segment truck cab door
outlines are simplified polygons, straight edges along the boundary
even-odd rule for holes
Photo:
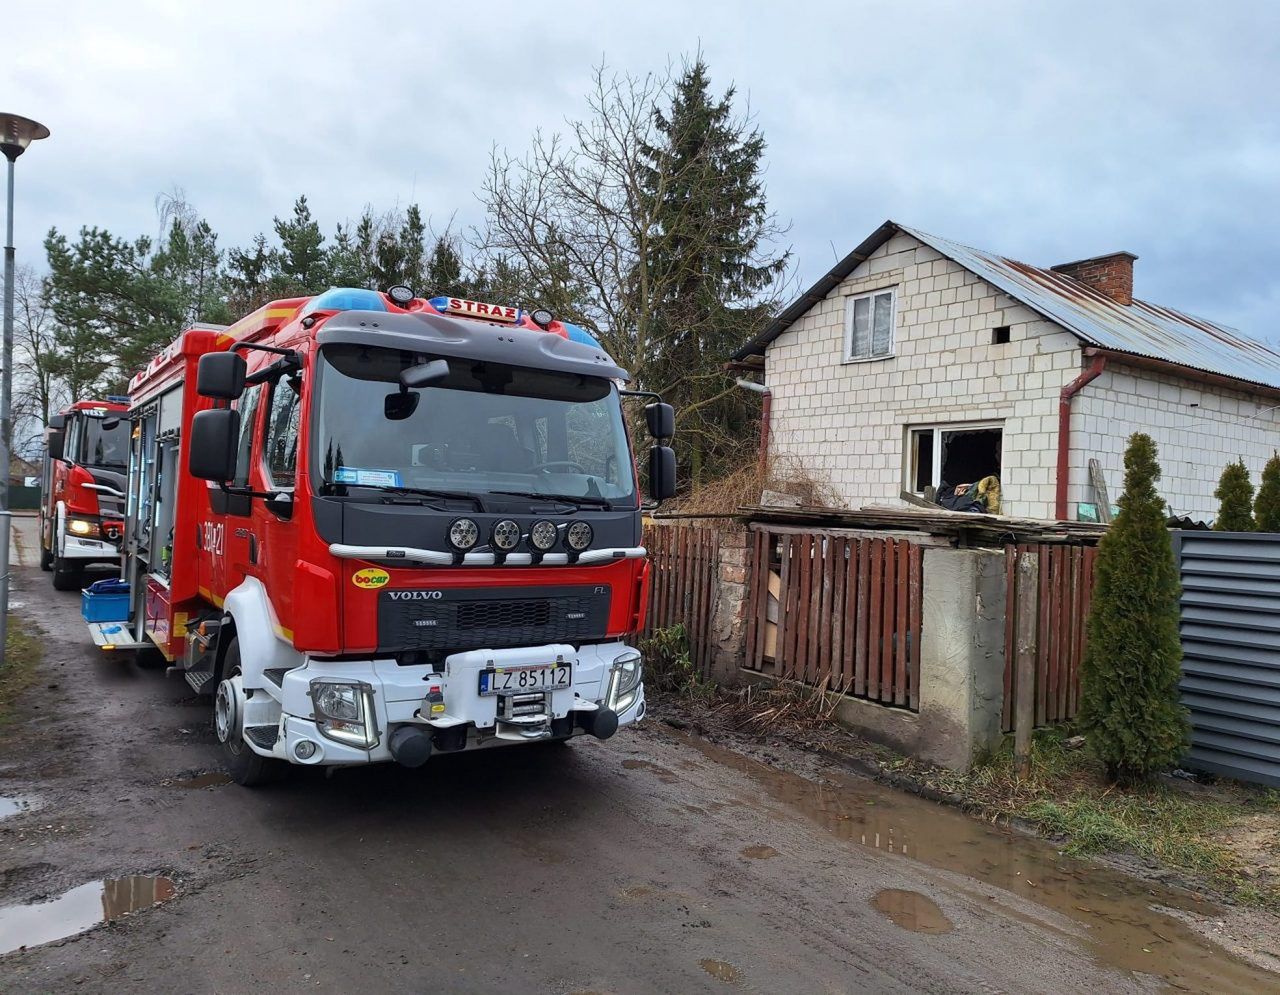
[[[297,530],[289,501],[255,501],[253,516],[256,534],[262,546],[255,571],[270,592],[272,604],[283,631],[280,635],[290,639],[294,626],[295,607],[293,595],[298,545]],[[300,424],[302,407],[300,378],[283,377],[270,384],[263,429],[262,457],[255,467],[262,477],[254,486],[264,491],[292,497],[296,491]]]
[[[219,489],[210,489],[211,507],[216,514],[210,523],[202,523],[201,546],[209,564],[212,591],[221,597],[242,583],[258,555],[257,540],[253,532],[253,500],[245,495],[229,494]],[[253,471],[261,447],[259,441],[262,410],[266,389],[264,385],[251,385],[234,403],[241,415],[239,440],[237,451],[236,477],[228,483],[238,487],[258,487],[258,482]]]

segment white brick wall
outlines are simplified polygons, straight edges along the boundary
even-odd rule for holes
[[[774,396],[770,443],[775,454],[792,458],[832,483],[847,506],[896,502],[903,485],[907,426],[939,423],[1003,421],[1003,504],[1007,514],[1048,518],[1054,514],[1059,392],[1083,368],[1079,340],[911,237],[900,232],[773,342],[766,352],[766,381]],[[1224,462],[1242,455],[1255,475],[1280,441],[1278,411],[1245,423],[1241,420],[1274,403],[1114,364],[1074,399],[1068,516],[1075,517],[1077,502],[1095,500],[1087,479],[1087,459],[1099,458],[1113,499],[1121,494],[1123,446],[1132,431],[1147,430],[1159,443],[1164,474],[1161,491],[1177,513],[1208,519],[1217,511],[1212,495]],[[870,362],[843,363],[845,297],[892,286],[897,289],[893,357]],[[992,345],[991,328],[1010,325],[1010,343]]]
[[[1075,397],[1072,415],[1071,473],[1068,496],[1073,515],[1076,502],[1095,500],[1088,481],[1087,462],[1090,457],[1099,459],[1113,502],[1123,487],[1123,452],[1130,433],[1143,430],[1157,442],[1162,473],[1158,488],[1174,513],[1209,522],[1216,516],[1218,501],[1212,496],[1225,463],[1243,457],[1256,488],[1264,463],[1280,445],[1280,411],[1267,411],[1276,401],[1239,391],[1207,386],[1110,361],[1104,373]]]
[[[1058,392],[1079,372],[1080,350],[1076,339],[913,238],[898,233],[771,344],[766,353],[766,381],[774,395],[770,443],[775,454],[792,457],[833,484],[847,505],[900,502],[907,425],[1003,420],[1003,486],[1007,513],[1035,517],[1052,516]],[[897,290],[893,357],[871,362],[843,363],[845,297],[891,286]],[[1010,325],[1010,343],[992,345],[991,328]]]

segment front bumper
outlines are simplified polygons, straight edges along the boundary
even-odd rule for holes
[[[118,560],[120,553],[116,545],[110,542],[100,540],[84,538],[69,533],[64,537],[61,557],[66,560],[111,562]]]
[[[442,664],[401,666],[395,660],[341,661],[313,658],[284,674],[278,688],[268,688],[279,701],[279,732],[270,751],[248,741],[257,752],[302,765],[351,765],[393,761],[390,736],[398,727],[410,725],[431,737],[437,751],[468,750],[575,735],[592,726],[592,716],[605,708],[614,660],[634,651],[622,641],[584,646],[556,645],[458,653],[446,658]],[[319,678],[365,683],[369,690],[369,705],[378,741],[367,750],[325,736],[315,720],[310,683]],[[545,722],[527,722],[529,715],[513,716],[514,695],[479,695],[480,671],[491,668],[551,664],[560,659],[572,665],[571,686],[539,693]],[[645,713],[643,683],[617,702],[617,725],[636,723]],[[445,709],[433,711],[427,696],[435,688]],[[255,694],[249,705],[250,712],[270,705]],[[523,711],[529,712],[529,696],[522,696]],[[315,747],[297,748],[304,740]]]

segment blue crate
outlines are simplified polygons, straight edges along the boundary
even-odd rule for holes
[[[82,616],[86,622],[106,622],[127,621],[129,613],[129,586],[126,580],[115,578],[97,581],[82,591]]]

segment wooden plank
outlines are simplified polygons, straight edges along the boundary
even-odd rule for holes
[[[866,692],[868,697],[878,700],[880,685],[880,636],[882,625],[884,541],[880,539],[872,539],[869,547],[870,573],[870,583],[869,588],[870,600],[867,621],[867,661]]]
[[[797,566],[800,582],[798,586],[797,610],[798,618],[795,658],[791,673],[794,678],[803,681],[807,672],[809,652],[810,612],[810,599],[812,595],[812,567],[814,540],[812,535],[800,536],[798,562]]]
[[[792,545],[794,537],[788,535],[780,536],[780,586],[778,632],[776,640],[777,654],[774,670],[775,674],[782,676],[786,671],[793,622],[789,610],[791,597],[792,581],[791,575]]]
[[[844,693],[849,694],[853,693],[855,684],[855,671],[856,619],[858,600],[858,550],[863,539],[846,539],[844,615],[844,628],[842,654],[842,673],[844,677]]]
[[[897,597],[896,540],[887,540],[884,545],[884,566],[882,607],[883,611],[879,645],[880,655],[880,677],[879,700],[889,704],[893,699],[894,665],[893,642]]]
[[[897,544],[897,601],[894,634],[895,663],[893,700],[895,705],[905,706],[907,702],[907,634],[909,630],[909,615],[908,611],[911,570],[910,557],[911,543],[901,539]]]
[[[1059,639],[1059,623],[1062,612],[1062,590],[1060,566],[1062,547],[1051,547],[1041,555],[1048,565],[1047,630],[1041,637],[1046,643],[1047,681],[1045,691],[1045,724],[1051,724],[1059,720],[1058,705],[1058,692],[1060,684],[1061,650]]]
[[[1016,673],[1015,683],[1016,695],[1014,714],[1015,760],[1020,776],[1025,777],[1030,774],[1030,758],[1032,735],[1035,722],[1035,673],[1037,665],[1037,632],[1039,581],[1039,553],[1027,551],[1019,556],[1016,575],[1017,629],[1015,639]]]
[[[1037,550],[1036,559],[1038,570],[1037,601],[1038,610],[1037,643],[1038,650],[1035,681],[1036,725],[1042,725],[1046,722],[1048,679],[1048,641],[1047,636],[1049,629],[1049,559],[1042,546]]]
[[[918,712],[920,705],[919,696],[922,623],[923,567],[923,547],[913,542],[909,544],[909,562],[910,578],[908,594],[908,625],[909,639],[907,647],[909,656],[908,665],[908,707]]]
[[[761,533],[752,533],[748,535],[746,560],[747,580],[746,598],[745,602],[746,642],[744,660],[745,666],[755,669],[756,649],[757,641],[763,633],[758,610],[759,605],[758,590],[760,574],[757,566]]]
[[[1071,550],[1070,565],[1071,599],[1070,608],[1069,645],[1068,655],[1069,663],[1065,709],[1067,720],[1075,719],[1078,708],[1079,676],[1081,653],[1081,625],[1083,610],[1083,548],[1074,546]]]
[[[870,566],[875,539],[858,539],[857,544],[857,600],[855,608],[855,669],[854,694],[858,696],[866,696],[868,692],[868,645],[870,626],[869,619],[872,612]]]
[[[821,567],[822,587],[819,608],[818,650],[817,663],[815,676],[817,685],[824,688],[831,687],[832,671],[831,646],[834,627],[834,614],[832,607],[835,590],[835,546],[837,540],[829,536],[825,538]]]
[[[1007,733],[1013,730],[1013,700],[1015,661],[1014,651],[1015,647],[1014,633],[1016,625],[1017,607],[1015,585],[1015,571],[1019,548],[1014,544],[1005,544],[1005,579],[1006,583],[1004,688],[1002,718],[1002,730]]]
[[[719,551],[719,536],[714,530],[708,529],[704,531],[704,560],[702,568],[703,590],[702,665],[704,676],[709,675],[712,655],[712,636],[716,594],[718,587]]]
[[[1067,701],[1071,669],[1071,630],[1075,617],[1072,610],[1071,547],[1060,547],[1057,558],[1060,581],[1058,585],[1058,619],[1056,643],[1059,657],[1056,713],[1058,722],[1068,719]]]
[[[844,625],[846,600],[845,591],[848,574],[846,559],[848,548],[848,539],[841,537],[832,539],[831,575],[832,579],[832,593],[830,607],[829,671],[831,675],[831,686],[842,694],[848,687],[848,675],[845,668],[844,637]]]
[[[1111,504],[1105,479],[1099,461],[1095,458],[1090,458],[1088,462],[1088,473],[1094,492],[1094,496],[1098,512],[1099,522],[1105,525],[1111,523]]]

